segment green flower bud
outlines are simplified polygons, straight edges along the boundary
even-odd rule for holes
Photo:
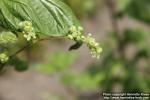
[[[0,62],[3,63],[7,62],[9,59],[9,58],[6,53],[1,53],[0,56]]]
[[[23,35],[27,40],[28,41],[33,40],[31,39],[36,39],[36,34],[33,32],[29,32],[31,33],[26,33]]]
[[[73,33],[77,32],[77,28],[74,26],[70,28],[70,31]]]
[[[74,26],[70,28],[70,33],[72,33],[67,36],[67,37],[72,40],[74,40],[78,42],[80,41],[86,43],[89,48],[91,51],[92,57],[93,57],[99,58],[100,56],[101,51],[102,53],[102,49],[99,44],[100,43],[95,42],[97,41],[92,37],[92,34],[88,34],[88,36],[86,37],[82,35],[83,29],[83,28],[79,26],[78,28]]]
[[[24,21],[20,23],[19,24],[19,28],[23,30],[24,31],[28,32],[33,30],[32,25],[33,24],[29,21]]]
[[[84,30],[83,27],[79,26],[78,29],[80,32]]]
[[[9,43],[15,43],[17,41],[17,37],[14,33],[10,32],[4,32],[0,33],[0,44],[9,44],[7,43],[11,44]]]
[[[24,38],[26,38],[27,41],[30,41],[36,39],[36,35],[34,31],[34,29],[31,22],[29,21],[26,21],[19,23],[19,27],[22,31],[22,32],[24,35],[23,34]]]
[[[71,35],[68,35],[68,38],[72,40],[75,38]]]
[[[94,38],[93,38],[91,34],[89,34],[87,38],[86,37],[85,41],[87,44],[87,45],[91,51],[92,57],[93,57],[99,58],[100,56],[101,51],[102,53],[102,49],[99,44],[99,42],[98,44]]]
[[[81,30],[82,32],[83,30],[83,28],[79,26],[77,29],[75,26],[72,26],[70,29],[70,31],[71,35],[70,33],[67,37],[72,40],[79,41],[81,41],[83,39],[82,34]]]

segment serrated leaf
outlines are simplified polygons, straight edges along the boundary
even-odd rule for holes
[[[74,25],[74,26],[78,26],[79,25],[78,21],[72,12],[72,11],[66,4],[59,0],[0,0],[0,26],[1,26],[6,29],[11,30],[17,30],[18,28],[18,24],[23,21],[31,21],[33,24],[34,29],[35,27],[35,32],[41,34],[43,34],[51,36],[64,36],[68,34],[69,30],[70,27]]]

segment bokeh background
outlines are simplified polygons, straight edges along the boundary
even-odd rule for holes
[[[30,66],[28,70],[24,72],[18,72],[13,69],[15,68],[6,68],[4,72],[0,74],[0,100],[102,100],[102,92],[150,92],[150,77],[149,79],[150,71],[149,55],[150,31],[150,0],[62,0],[70,6],[80,20],[85,30],[85,35],[92,33],[103,49],[100,59],[92,58],[87,47],[84,44],[79,50],[75,51],[68,51],[68,47],[73,43],[71,41],[62,39],[54,39],[45,41],[28,48],[23,52],[18,56],[20,56],[28,61]]]

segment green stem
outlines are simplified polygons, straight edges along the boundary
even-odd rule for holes
[[[26,45],[20,49],[10,56],[10,58],[12,58],[18,54],[26,49],[33,44],[28,44]],[[38,40],[37,42],[39,42],[52,39],[55,37],[49,37],[47,38],[43,38]],[[64,38],[62,37],[61,37],[59,38]]]
[[[16,55],[20,53],[26,49],[33,44],[26,44],[26,45],[17,51],[13,54],[8,57],[11,59],[16,56]],[[52,36],[53,37],[43,38],[38,40],[37,42],[39,42],[52,39],[56,39],[56,38]],[[0,73],[2,71],[7,62],[5,63],[1,63],[0,66]],[[63,37],[57,37],[60,38],[65,38]]]

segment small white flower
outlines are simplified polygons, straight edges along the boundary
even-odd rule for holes
[[[17,39],[17,37],[14,33],[7,31],[9,32],[5,32],[5,31],[1,33],[0,36],[0,44],[9,44],[12,43],[10,44],[16,43]]]
[[[3,63],[7,62],[9,59],[9,58],[6,53],[1,53],[0,56],[0,62]]]
[[[73,36],[72,35],[68,35],[68,37],[69,39],[73,40]]]
[[[75,26],[74,26],[70,28],[71,33],[72,32],[76,32],[77,30]]]
[[[32,32],[28,33],[26,33],[23,35],[27,40],[28,41],[33,40],[31,39],[36,39],[36,34]]]
[[[93,35],[90,33],[87,35],[90,37]]]
[[[29,21],[23,21],[25,22],[21,22],[19,25],[20,29],[22,29],[22,33],[25,35],[23,35],[25,39],[26,37],[27,41],[30,41],[37,38],[35,33],[34,30],[34,29],[31,22]]]
[[[78,29],[79,31],[83,31],[83,27],[79,26]]]
[[[102,52],[102,48],[100,47],[99,42],[98,44],[94,38],[93,38],[91,33],[89,33],[87,37],[83,36],[82,34],[83,28],[79,26],[77,29],[74,25],[73,27],[70,28],[71,35],[70,33],[67,37],[72,40],[79,41],[81,41],[87,44],[87,45],[91,51],[92,57],[96,58],[95,57],[98,59],[100,58],[100,53]]]

